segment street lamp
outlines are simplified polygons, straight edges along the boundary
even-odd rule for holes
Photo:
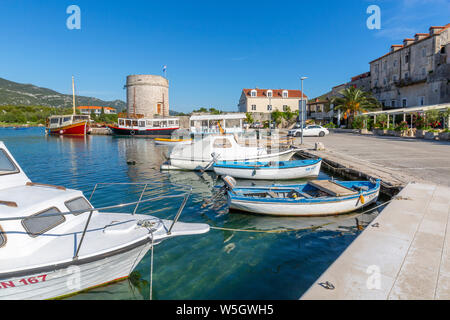
[[[301,77],[301,143],[303,146],[303,139],[304,121],[304,97],[303,84],[303,80],[309,79],[306,77]]]

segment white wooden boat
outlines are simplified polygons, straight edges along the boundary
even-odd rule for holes
[[[192,143],[192,139],[177,139],[169,138],[171,139],[161,138],[155,138],[154,141],[156,145],[163,145],[167,146],[172,147],[179,145],[187,145]]]
[[[252,213],[277,216],[324,216],[333,215],[351,212],[372,203],[376,201],[378,197],[380,188],[380,181],[373,182],[367,181],[339,181],[319,180],[311,181],[305,184],[293,185],[276,185],[260,187],[249,187],[237,188],[235,180],[228,176],[223,178],[226,184],[229,208]]]
[[[231,176],[235,178],[258,180],[290,180],[318,176],[321,168],[322,159],[309,159],[307,160],[277,161],[278,162],[248,162],[226,161],[218,161],[214,163],[213,168],[216,174],[223,176]]]
[[[228,161],[288,161],[299,149],[290,149],[285,151],[274,153],[268,153],[266,148],[254,147],[246,147],[239,145],[234,135],[227,134],[225,135],[208,135],[202,139],[196,140],[190,145],[178,146],[174,147],[169,156],[169,160],[161,166],[161,170],[212,170],[212,165],[215,160]]]
[[[190,194],[185,194],[183,203],[176,214],[173,221],[160,219],[153,216],[140,214],[110,213],[103,211],[119,207],[135,206],[155,199],[141,200],[137,202],[102,208],[94,208],[82,192],[61,187],[32,183],[6,148],[0,141],[0,299],[47,299],[67,296],[83,290],[126,278],[133,270],[151,247],[171,237],[206,233],[210,227],[206,224],[176,222],[177,221]],[[170,198],[175,196],[157,197]]]

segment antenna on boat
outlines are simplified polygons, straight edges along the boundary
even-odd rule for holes
[[[73,112],[74,116],[76,114],[75,99],[75,89],[74,80],[74,76],[72,76],[72,81],[73,97]]]

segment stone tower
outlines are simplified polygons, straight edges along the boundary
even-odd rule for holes
[[[165,117],[169,116],[169,83],[167,79],[161,76],[153,75],[129,75],[127,78],[127,82],[125,86],[127,90],[127,109],[129,116],[136,115],[142,115],[147,118],[161,117]]]

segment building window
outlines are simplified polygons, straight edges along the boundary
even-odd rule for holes
[[[256,105],[251,105],[251,109],[252,111],[256,111]]]
[[[391,102],[391,107],[394,108],[396,107],[396,102],[397,101],[393,100]]]
[[[425,78],[426,74],[426,70],[424,67],[422,70],[422,76],[424,76]]]
[[[386,85],[387,83],[387,81],[385,77],[383,80],[383,84]]]
[[[256,97],[257,95],[257,91],[256,90],[252,90],[251,93],[251,97]]]
[[[393,81],[396,82],[397,80],[397,75],[394,75],[393,77]]]
[[[395,68],[397,65],[397,60],[394,60],[393,65]]]
[[[419,98],[418,96],[419,104],[420,106],[424,106],[425,104],[425,98],[424,96],[420,96]]]
[[[268,105],[267,107],[267,111],[272,111],[272,105]]]
[[[409,74],[407,71],[404,75],[404,78],[407,79],[409,78]]]
[[[283,96],[283,98],[288,98],[288,91],[286,90],[284,90],[282,94]]]
[[[267,92],[267,96],[269,97],[273,97],[273,94],[272,90],[268,90]]]
[[[405,64],[408,64],[409,62],[409,54],[405,55]]]
[[[426,48],[423,48],[422,51],[422,57],[426,57]]]
[[[378,73],[379,72],[379,68],[378,64],[376,65],[375,66],[375,73]]]
[[[283,105],[283,111],[288,111],[289,107],[288,105]]]
[[[404,98],[402,100],[402,107],[405,108],[407,107],[407,100],[408,99]]]

